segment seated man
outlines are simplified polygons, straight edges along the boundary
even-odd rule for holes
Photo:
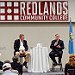
[[[62,49],[64,49],[64,45],[63,41],[59,39],[59,34],[56,34],[55,36],[55,40],[53,40],[50,47],[52,50],[49,54],[50,57],[55,64],[56,65],[57,65],[57,61],[55,59],[55,54],[58,54],[59,60],[59,65],[61,62],[61,60],[63,52]]]
[[[11,66],[13,70],[17,70],[19,73],[20,74],[22,75],[22,66],[19,62],[18,64],[18,58],[19,57],[15,56],[12,58],[13,62],[12,61]]]
[[[11,65],[9,63],[5,63],[3,66],[3,75],[17,75],[19,74],[12,73]]]
[[[24,40],[24,35],[22,34],[20,34],[19,39],[15,40],[14,45],[15,53],[14,54],[18,55],[16,56],[22,55],[22,54],[26,56],[25,59],[25,60],[24,64],[26,68],[28,68],[27,64],[29,61],[30,56],[30,52],[28,52],[28,47],[27,42],[28,41]]]

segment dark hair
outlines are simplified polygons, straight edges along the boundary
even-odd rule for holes
[[[58,35],[60,34],[55,34],[55,36]]]
[[[10,63],[10,61],[9,60],[5,60],[4,63],[5,64],[6,63]]]
[[[17,62],[18,61],[18,57],[16,56],[15,56],[12,58],[13,62]]]
[[[5,71],[10,69],[11,68],[7,68],[2,71]]]
[[[25,35],[21,34],[20,33],[19,38],[23,38],[21,37]]]

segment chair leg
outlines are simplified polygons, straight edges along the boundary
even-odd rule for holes
[[[52,62],[52,70],[54,73],[54,66]]]
[[[60,66],[60,71],[63,71],[62,64]]]
[[[23,64],[23,57],[20,57],[20,64]]]

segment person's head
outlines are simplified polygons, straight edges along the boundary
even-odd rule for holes
[[[24,35],[22,34],[20,34],[19,37],[22,42],[24,39]]]
[[[69,57],[69,62],[67,63],[71,66],[75,66],[75,55],[73,54],[72,53]]]
[[[18,58],[19,57],[15,56],[12,58],[13,62],[18,62]]]
[[[59,40],[59,36],[60,38],[59,34],[55,34],[55,39],[58,40]]]
[[[10,70],[8,71],[12,71],[11,66],[9,63],[5,63],[2,68],[3,68],[3,71]]]

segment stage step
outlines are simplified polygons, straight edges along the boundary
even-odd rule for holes
[[[23,73],[23,75],[64,75],[64,72],[51,72],[49,73]]]
[[[64,68],[62,73],[62,70],[61,72],[59,68],[55,68],[55,69],[52,73],[52,70],[51,72],[52,68],[50,68],[50,71],[46,73],[36,73],[28,72],[27,69],[23,68],[23,75],[65,75],[64,72]]]

